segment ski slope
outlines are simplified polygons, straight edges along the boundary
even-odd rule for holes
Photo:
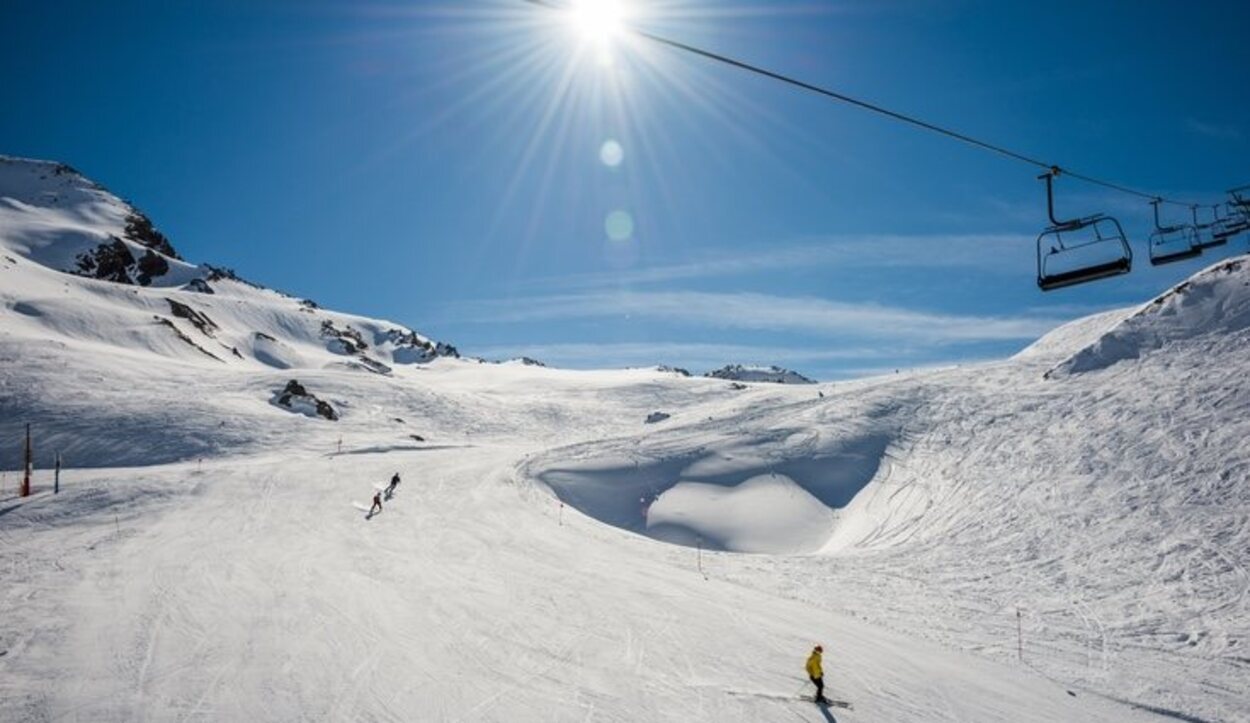
[[[740,384],[649,369],[582,371],[472,361],[400,324],[330,311],[169,255],[169,273],[139,284],[70,275],[76,256],[104,241],[133,209],[80,176],[46,172],[56,165],[10,159],[0,179],[0,441],[0,720],[861,721],[1250,721],[1250,591],[1249,380],[1250,257],[1220,262],[1150,304],[1073,322],[1011,359],[970,367],[822,385]],[[789,697],[811,690],[801,667],[812,644],[823,643],[828,691],[854,708],[824,710]],[[36,496],[15,499],[19,437],[26,420],[36,427]],[[291,378],[337,410],[337,422],[273,403]],[[404,480],[381,514],[367,521],[359,508],[397,471]],[[53,453],[65,457],[61,494],[50,494]]]

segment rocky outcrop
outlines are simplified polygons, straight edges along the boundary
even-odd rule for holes
[[[111,242],[102,244],[91,251],[79,254],[77,258],[77,272],[81,275],[96,279],[121,283],[131,283],[129,269],[134,265],[135,260],[128,247],[121,239],[113,238]]]
[[[207,271],[206,281],[211,282],[225,280],[233,281],[250,287],[256,289],[264,289],[265,287],[240,277],[236,272],[231,269],[223,267],[218,267],[208,264],[203,264],[201,267]]]
[[[77,256],[75,273],[92,278],[119,283],[148,286],[156,279],[169,272],[169,264],[165,257],[148,249],[137,260],[125,241],[111,236],[111,240]]]
[[[355,355],[367,349],[369,345],[363,338],[359,331],[349,326],[340,329],[334,325],[333,321],[327,319],[322,321],[320,332],[322,337],[328,339],[327,348],[334,353],[349,355]]]
[[[160,253],[168,257],[181,260],[181,258],[174,249],[167,238],[155,228],[150,220],[140,212],[135,211],[126,218],[125,234],[126,238],[149,249]]]
[[[333,407],[327,402],[308,392],[305,387],[296,380],[292,378],[281,391],[275,393],[270,402],[276,406],[312,417],[320,417],[330,421],[337,421],[340,417]]]
[[[212,287],[203,279],[198,278],[193,279],[182,287],[183,290],[198,293],[210,295],[215,293]]]
[[[440,342],[433,342],[423,338],[413,331],[400,329],[391,329],[386,332],[377,340],[379,344],[389,343],[395,346],[393,354],[394,361],[401,364],[424,363],[440,357],[460,358],[460,354],[454,346]]]
[[[178,328],[171,319],[155,315],[152,318],[160,325],[167,328],[171,331],[183,342],[192,347],[204,355],[215,360],[221,362],[220,358],[203,348]]]
[[[717,378],[745,382],[764,382],[784,384],[814,384],[815,381],[793,371],[776,366],[762,367],[751,367],[738,364],[723,367],[706,373],[704,377]]]
[[[139,258],[136,264],[136,272],[133,277],[139,285],[146,286],[150,285],[153,280],[168,273],[169,269],[168,261],[162,256],[149,249]]]
[[[219,327],[205,314],[177,301],[167,298],[166,300],[170,307],[172,314],[176,317],[185,319],[204,335],[212,338]]]

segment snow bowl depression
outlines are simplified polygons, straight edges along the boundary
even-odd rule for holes
[[[888,432],[863,430],[827,438],[819,431],[790,429],[766,429],[762,435],[727,440],[697,431],[642,449],[621,450],[614,445],[587,445],[554,453],[529,463],[526,473],[547,487],[563,502],[605,523],[667,542],[724,551],[752,553],[805,553],[820,550],[834,533],[838,511],[877,476],[893,438]]]

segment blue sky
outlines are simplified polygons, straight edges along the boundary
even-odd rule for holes
[[[552,14],[516,1],[339,3],[227,1],[217,2],[22,3],[6,9],[0,36],[0,153],[66,161],[145,209],[188,259],[230,266],[246,277],[338,309],[393,319],[483,357],[528,355],[575,368],[673,363],[700,371],[729,362],[781,364],[823,379],[1005,356],[1064,319],[1143,300],[1218,258],[1247,249],[1245,237],[1198,260],[1156,269],[1145,262],[1150,208],[1144,201],[1066,179],[1059,181],[1059,213],[1118,215],[1133,243],[1136,269],[1129,276],[1044,294],[1035,287],[1034,239],[1046,220],[1036,170],[755,76],[635,40],[616,41],[609,62]],[[1225,188],[1250,182],[1250,99],[1244,90],[1250,8],[1243,2],[1002,2],[918,0],[774,3],[636,0],[627,4],[641,27],[926,118],[1070,168],[1149,191],[1214,203]],[[604,164],[604,143],[619,143],[619,165]]]

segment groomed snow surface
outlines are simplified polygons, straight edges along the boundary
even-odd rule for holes
[[[397,324],[331,312],[225,277],[198,291],[204,268],[177,265],[177,283],[141,287],[68,275],[35,216],[77,216],[91,234],[104,222],[74,203],[0,197],[0,369],[0,667],[0,721],[267,720],[490,721],[1250,721],[1250,453],[1250,256],[1219,263],[1149,304],[1072,323],[1002,363],[846,383],[794,386],[684,377],[655,369],[582,372],[454,359]],[[824,644],[828,694],[854,706],[824,710],[802,701],[804,659],[814,643]],[[291,379],[336,410],[337,422],[270,403]],[[36,495],[15,498],[24,422],[36,428]],[[360,510],[395,471],[404,481],[373,520]],[[65,455],[61,494],[51,495],[53,452]],[[111,207],[112,199],[92,192],[81,203]]]

